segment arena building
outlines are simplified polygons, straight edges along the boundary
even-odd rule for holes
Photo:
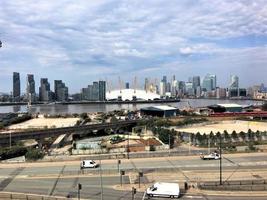
[[[113,100],[130,101],[135,101],[142,100],[140,101],[149,100],[156,100],[160,99],[160,95],[159,95],[155,93],[148,92],[144,90],[124,89],[120,90],[116,90],[112,91],[106,93],[106,99],[109,101]]]

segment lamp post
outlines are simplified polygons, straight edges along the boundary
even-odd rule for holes
[[[219,151],[220,155],[220,159],[219,157],[220,161],[220,185],[222,185],[222,138],[220,134],[220,153]]]

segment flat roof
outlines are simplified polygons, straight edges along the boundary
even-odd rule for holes
[[[151,110],[164,111],[173,110],[177,110],[179,109],[174,107],[163,105],[159,105],[161,106],[153,106],[142,108],[140,109],[143,110]]]
[[[242,108],[244,106],[237,104],[216,104],[219,106],[228,108],[233,107],[238,107]]]

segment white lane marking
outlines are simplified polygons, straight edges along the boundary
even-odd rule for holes
[[[184,198],[197,199],[203,199],[203,197],[201,196],[183,196]]]

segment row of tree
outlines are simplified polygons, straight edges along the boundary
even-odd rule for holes
[[[196,134],[190,134],[190,142],[194,144],[198,144],[202,146],[207,146],[205,145],[211,144],[211,146],[217,144],[220,140],[220,139],[225,143],[240,142],[240,140],[244,142],[249,141],[261,141],[263,136],[267,136],[267,132],[262,132],[258,131],[254,132],[250,129],[249,128],[248,132],[243,132],[238,133],[235,131],[233,131],[230,135],[226,130],[222,133],[218,132],[216,133],[210,132],[210,134],[200,134],[199,132]]]

